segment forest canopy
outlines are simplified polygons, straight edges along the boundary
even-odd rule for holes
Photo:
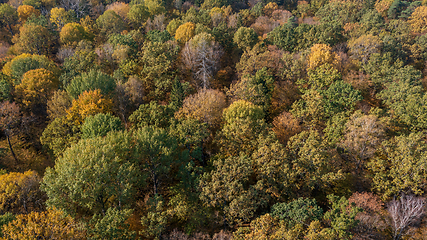
[[[424,239],[426,234],[427,142],[427,1],[399,0],[149,0],[0,0],[0,239],[293,239]]]

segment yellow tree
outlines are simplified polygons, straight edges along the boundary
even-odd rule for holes
[[[60,40],[63,45],[73,46],[77,46],[78,42],[86,38],[86,33],[84,28],[78,23],[68,23],[61,29],[60,36]]]
[[[191,22],[187,22],[178,27],[178,28],[175,33],[175,39],[180,42],[183,43],[185,43],[192,38],[195,34],[195,30],[196,26],[195,24]]]
[[[63,212],[55,209],[50,209],[43,212],[32,212],[28,214],[17,215],[15,220],[11,222],[6,226],[4,226],[2,231],[5,239],[66,239],[70,240],[85,239],[86,233],[82,225],[78,224],[71,216],[65,216]]]
[[[63,8],[61,8],[55,7],[57,8],[52,8],[50,12],[50,19],[49,17],[50,22],[57,26],[57,27],[60,31],[61,29],[65,24],[69,23],[72,19],[72,15]]]
[[[411,26],[414,33],[421,34],[425,33],[427,29],[427,6],[420,6],[415,9],[415,10],[411,15],[409,18],[408,22]]]
[[[341,59],[340,58],[336,53],[332,52],[332,51],[331,47],[325,44],[316,44],[311,47],[311,50],[308,61],[308,69],[314,69],[321,65],[328,63],[337,68],[339,64]]]
[[[26,5],[20,5],[17,10],[19,18],[22,23],[25,23],[28,18],[32,15],[38,16],[40,15],[40,11],[36,9],[32,6]]]
[[[81,94],[77,100],[73,99],[71,108],[67,110],[67,119],[73,121],[77,125],[81,125],[87,116],[95,115],[98,113],[106,113],[111,111],[112,105],[112,101],[102,95],[99,89],[92,91],[86,91]]]
[[[15,214],[22,213],[26,213],[31,211],[43,209],[42,203],[44,198],[44,194],[39,189],[40,178],[36,172],[32,171],[27,171],[23,173],[15,172],[0,175],[0,213],[11,212]]]
[[[23,104],[27,106],[33,106],[36,104],[46,104],[48,100],[53,93],[57,88],[59,84],[58,80],[52,72],[45,69],[41,68],[39,69],[31,70],[25,73],[22,78],[21,83],[15,87],[16,95],[21,99]]]

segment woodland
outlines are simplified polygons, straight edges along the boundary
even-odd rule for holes
[[[427,182],[427,0],[169,0],[0,0],[0,240],[66,239],[253,240],[427,239],[426,195]]]

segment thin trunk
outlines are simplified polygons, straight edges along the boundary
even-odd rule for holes
[[[13,150],[10,140],[9,134],[6,134],[7,136],[8,143],[12,154],[17,164],[18,162],[19,164],[19,161],[16,156]]]

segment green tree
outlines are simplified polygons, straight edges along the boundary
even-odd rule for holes
[[[323,216],[323,211],[317,204],[315,199],[300,198],[288,203],[277,203],[272,206],[271,211],[272,216],[285,221],[285,224],[290,228],[298,224],[308,224],[313,221],[320,220]]]
[[[134,158],[136,163],[140,166],[143,176],[147,180],[149,180],[153,188],[153,194],[155,195],[159,194],[161,185],[165,176],[170,172],[173,162],[175,156],[174,155],[176,151],[177,145],[176,139],[165,130],[154,126],[149,126],[138,129],[135,133],[134,136],[136,142],[135,149],[135,154]]]
[[[373,174],[373,188],[381,194],[383,199],[389,199],[403,192],[411,191],[416,194],[420,194],[424,193],[425,183],[427,158],[426,153],[426,145],[420,133],[412,133],[408,136],[397,136],[388,141],[384,141],[378,150],[376,155],[368,164],[368,168]]]
[[[45,56],[25,54],[22,54],[15,57],[10,61],[5,64],[2,70],[3,73],[13,78],[15,85],[20,83],[22,77],[27,71],[37,69],[43,68],[52,72],[55,76],[59,76],[59,69],[54,62],[50,60]]]
[[[94,240],[99,239],[112,240],[117,239],[130,240],[135,239],[136,233],[133,231],[129,230],[129,224],[126,223],[127,219],[129,218],[133,211],[129,209],[124,209],[108,208],[105,214],[95,214],[89,222],[88,233],[88,239]]]
[[[290,178],[293,179],[292,186],[295,190],[295,192],[303,193],[303,196],[309,197],[313,191],[324,191],[328,188],[332,187],[345,177],[342,171],[336,167],[336,160],[333,155],[329,150],[327,145],[322,140],[318,132],[314,130],[301,132],[290,139],[287,146],[289,153],[289,160],[291,163]]]
[[[331,209],[324,214],[324,219],[330,221],[331,229],[327,229],[328,232],[337,239],[352,239],[353,236],[350,230],[358,224],[358,220],[356,220],[356,216],[358,213],[364,211],[360,208],[355,206],[355,204],[350,202],[344,197],[339,198],[338,196],[332,195],[328,195],[328,200],[332,205]]]
[[[127,14],[127,18],[129,19],[130,23],[132,23],[135,28],[141,27],[147,20],[149,18],[150,14],[148,11],[148,8],[142,4],[137,4],[132,6]]]
[[[231,86],[228,94],[232,95],[235,100],[244,100],[252,103],[256,105],[261,107],[268,116],[271,105],[272,97],[274,89],[274,79],[272,75],[268,72],[266,66],[256,72],[255,76],[246,76],[242,79],[236,84]]]
[[[154,101],[150,101],[152,102],[145,104],[141,104],[137,110],[133,112],[129,118],[129,122],[135,124],[135,128],[141,128],[149,126],[154,126],[162,128],[165,128],[169,126],[171,118],[173,117],[173,109],[166,105],[160,105]]]
[[[98,70],[92,70],[87,73],[83,73],[80,75],[74,78],[66,88],[69,95],[75,99],[76,99],[85,91],[87,91],[99,89],[103,95],[107,95],[112,92],[113,92],[116,86],[115,79],[109,75],[102,72]]]
[[[142,66],[141,77],[147,91],[149,99],[163,100],[167,99],[167,96],[170,91],[173,81],[176,75],[176,59],[178,56],[178,52],[179,48],[170,42],[163,43],[146,41],[141,50],[141,55],[140,62]]]
[[[52,35],[48,28],[44,26],[32,23],[25,23],[20,29],[19,39],[18,37],[15,42],[17,47],[21,53],[25,53],[43,55],[48,55],[52,53],[54,45],[54,40]]]
[[[233,42],[240,48],[245,51],[247,51],[253,47],[256,43],[258,41],[258,37],[256,33],[253,28],[240,27],[235,33],[234,35]]]
[[[67,119],[65,115],[60,117],[54,118],[52,122],[48,124],[44,130],[40,139],[41,144],[44,145],[47,149],[51,150],[54,155],[58,157],[69,147],[73,144],[78,142],[80,138],[80,129],[74,125],[72,121]]]
[[[96,23],[98,27],[100,30],[101,34],[108,36],[113,33],[120,33],[127,28],[126,24],[122,18],[116,13],[112,10],[107,10],[100,16],[96,19]]]
[[[10,5],[6,3],[2,3],[1,5],[0,3],[0,26],[6,29],[11,35],[12,37],[14,34],[14,30],[13,26],[17,23],[18,19],[18,15],[16,10]]]
[[[125,139],[120,139],[120,135],[116,134],[106,138],[94,138],[84,139],[73,145],[64,152],[62,156],[57,159],[54,168],[47,168],[41,187],[43,191],[45,191],[49,198],[47,202],[48,206],[53,206],[63,210],[65,212],[72,214],[78,213],[91,216],[95,214],[105,214],[110,207],[124,208],[130,204],[135,193],[135,189],[139,173],[137,167],[124,159],[121,153],[123,144],[116,144]]]
[[[100,136],[106,136],[108,132],[124,130],[124,129],[123,125],[119,118],[111,115],[112,114],[107,113],[107,114],[100,113],[93,116],[88,116],[85,120],[81,127],[82,137],[82,139],[90,138],[94,138]]]

